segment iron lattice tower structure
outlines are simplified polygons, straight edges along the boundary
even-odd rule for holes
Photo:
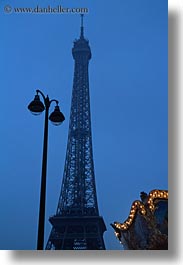
[[[103,218],[99,214],[96,191],[92,145],[91,123],[90,108],[89,83],[88,71],[89,61],[91,58],[91,52],[88,40],[84,38],[83,15],[81,15],[81,29],[80,38],[74,41],[74,46],[72,50],[72,54],[75,61],[74,75],[71,107],[69,129],[66,157],[62,185],[56,214],[48,219],[53,226],[45,249],[66,250],[104,250],[105,246],[103,238],[103,234],[106,228]]]

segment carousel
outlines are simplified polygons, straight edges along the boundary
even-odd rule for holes
[[[153,190],[148,194],[142,191],[140,195],[141,199],[134,201],[131,207],[130,213],[127,219],[123,223],[115,222],[110,225],[114,228],[116,237],[117,237],[125,250],[168,250],[168,190]]]

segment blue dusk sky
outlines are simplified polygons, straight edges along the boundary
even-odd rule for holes
[[[61,187],[67,143],[72,88],[74,69],[74,62],[71,51],[74,39],[79,37],[80,31],[80,14],[40,14],[18,13],[13,12],[13,8],[20,7],[55,7],[59,5],[70,8],[77,7],[87,7],[89,12],[84,19],[84,33],[90,43],[92,55],[89,67],[90,91],[94,162],[98,202],[100,214],[104,218],[107,229],[104,235],[105,245],[108,250],[121,250],[122,246],[116,238],[110,223],[116,221],[123,222],[128,216],[132,202],[138,199],[141,191],[149,192],[153,189],[168,189],[168,26],[168,0],[117,0],[113,1],[95,0],[26,0],[1,0],[0,5],[0,85],[1,89],[0,120],[1,128],[0,147],[0,207],[1,211],[0,226],[0,249],[36,249],[42,157],[44,114],[35,117],[28,111],[27,106],[34,96],[36,89],[40,89],[51,98],[59,99],[61,109],[67,119],[59,128],[49,123],[49,134],[45,234],[45,245],[52,227],[47,218],[55,214]],[[12,7],[12,13],[5,13],[4,8],[7,4]]]

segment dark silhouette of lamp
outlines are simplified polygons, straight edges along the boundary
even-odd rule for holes
[[[56,105],[54,111],[50,114],[49,119],[53,124],[57,126],[61,124],[65,119],[64,115],[63,114],[60,110],[60,109],[58,105]]]
[[[64,115],[63,114],[60,110],[58,105],[59,101],[54,99],[50,100],[47,94],[47,98],[40,90],[36,90],[37,95],[36,93],[34,100],[28,105],[28,109],[35,115],[37,115],[41,113],[45,110],[45,116],[44,135],[43,148],[42,169],[41,183],[40,200],[39,216],[38,233],[37,246],[37,250],[43,250],[44,246],[44,230],[45,214],[45,210],[46,188],[46,179],[47,161],[47,157],[48,135],[48,119],[55,125],[60,125],[65,119]],[[54,111],[49,115],[49,109],[52,102],[56,102],[56,105]],[[40,96],[38,95],[39,93],[43,97],[44,103],[40,100]]]
[[[28,105],[28,109],[33,113],[31,114],[38,115],[44,111],[45,109],[44,105],[40,100],[40,96],[37,94],[32,102]]]

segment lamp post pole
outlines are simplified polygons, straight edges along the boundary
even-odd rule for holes
[[[44,246],[44,237],[45,217],[45,213],[46,193],[46,181],[47,165],[47,161],[48,139],[48,121],[49,119],[54,123],[57,125],[61,124],[65,119],[64,115],[60,112],[60,110],[58,106],[58,101],[54,99],[50,100],[48,96],[46,98],[44,95],[40,90],[36,90],[37,94],[32,102],[28,105],[29,110],[36,114],[40,113],[44,110],[45,110],[45,114],[44,133],[43,147],[42,168],[41,184],[40,199],[39,216],[38,231],[37,246],[37,250],[43,250]],[[49,110],[50,106],[53,101],[55,101],[57,105],[56,106],[54,112],[53,111],[49,118]],[[40,100],[38,94],[39,92],[42,96],[44,100],[44,105]]]
[[[44,134],[43,149],[42,168],[41,186],[40,199],[39,218],[38,233],[37,246],[37,250],[43,250],[44,244],[44,228],[45,214],[45,210],[46,192],[46,182],[47,164],[47,157],[48,139],[48,124],[49,106],[50,104],[45,104],[45,115]],[[48,97],[45,99],[48,99],[48,103],[49,103],[49,101]],[[44,103],[47,103],[47,100],[45,100],[46,102]]]

